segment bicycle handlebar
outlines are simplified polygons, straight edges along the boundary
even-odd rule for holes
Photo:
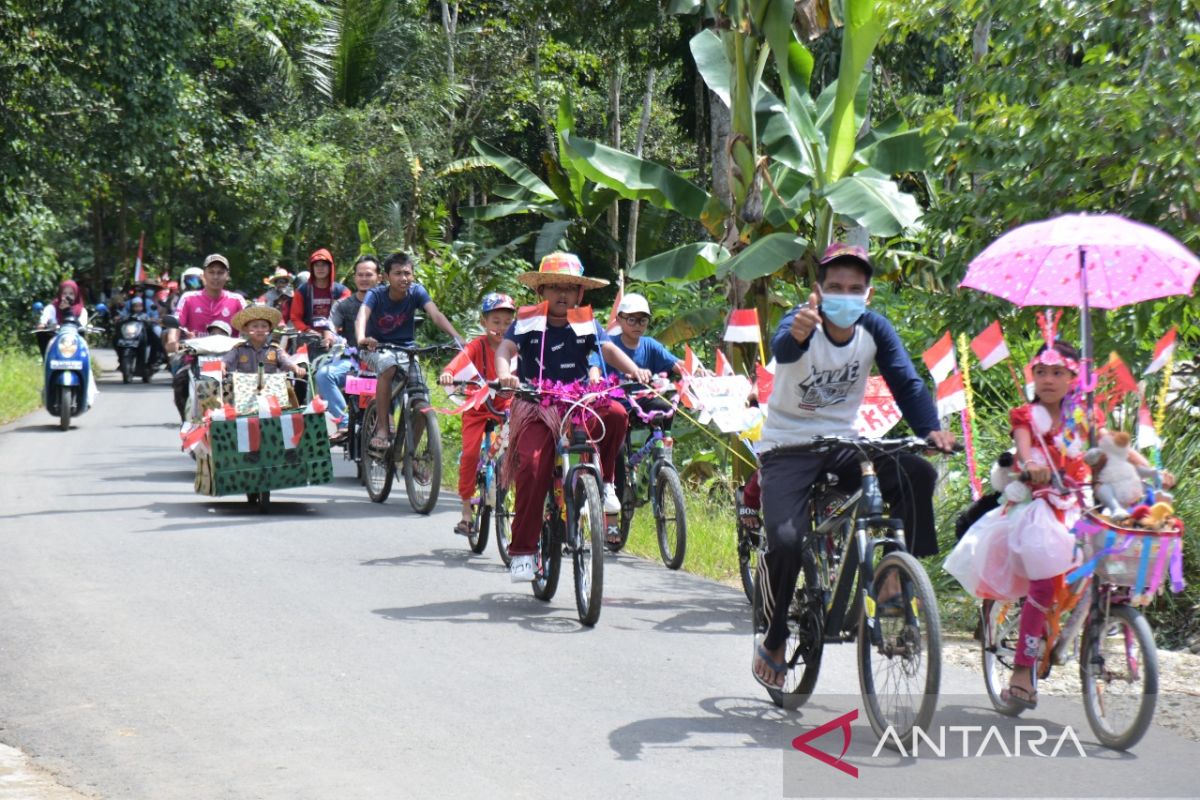
[[[426,346],[416,346],[400,345],[377,341],[374,349],[395,352],[400,352],[410,355],[421,355],[449,350],[456,352],[461,349],[458,345],[449,343],[438,344]]]
[[[931,450],[942,452],[928,440],[914,436],[880,439],[869,439],[857,437],[837,436],[818,436],[812,438],[809,442],[785,445],[769,450],[764,455],[777,453],[825,451],[840,447],[856,449],[864,455],[875,453],[886,455],[905,453],[923,454]],[[960,454],[965,449],[961,443],[955,443],[951,452]]]

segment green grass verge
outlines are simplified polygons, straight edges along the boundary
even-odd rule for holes
[[[736,547],[736,523],[732,498],[724,504],[699,493],[685,489],[685,502],[687,525],[687,546],[682,570],[740,588]],[[651,505],[647,503],[636,511],[625,551],[661,563],[661,558]]]
[[[41,406],[41,361],[34,352],[13,347],[0,349],[0,424],[6,424]]]

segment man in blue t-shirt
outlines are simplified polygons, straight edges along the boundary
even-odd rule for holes
[[[415,282],[412,261],[407,254],[397,252],[385,258],[383,269],[388,283],[368,291],[355,321],[355,334],[360,350],[368,351],[365,357],[367,364],[378,375],[378,390],[376,394],[376,424],[370,447],[377,449],[386,449],[390,440],[388,425],[390,417],[390,388],[398,368],[407,370],[408,360],[404,354],[389,351],[376,352],[376,344],[383,343],[405,346],[413,346],[415,329],[414,314],[421,309],[435,324],[461,346],[462,338],[449,320],[440,311],[423,286]]]
[[[496,353],[496,371],[499,382],[510,389],[533,380],[567,383],[601,378],[601,366],[588,363],[592,352],[598,349],[607,364],[643,383],[651,376],[611,342],[590,316],[574,320],[570,312],[581,304],[586,289],[607,286],[607,281],[586,277],[577,255],[555,252],[543,258],[538,271],[523,273],[517,279],[537,292],[545,307],[522,308]],[[513,403],[510,414],[509,450],[505,460],[503,483],[508,485],[512,476],[517,475],[514,512],[511,522],[510,577],[513,583],[535,579],[535,558],[545,499],[552,486],[557,432],[556,410],[520,398]],[[613,485],[617,455],[623,441],[627,424],[625,409],[612,400],[591,405],[605,431],[597,445],[604,482],[604,508],[606,515],[616,514],[621,508]],[[594,437],[601,425],[588,423]],[[517,372],[513,372],[512,360],[518,355]]]

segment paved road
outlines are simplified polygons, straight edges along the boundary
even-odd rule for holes
[[[801,714],[775,710],[748,675],[747,606],[741,592],[625,556],[607,561],[603,616],[594,631],[579,627],[568,581],[549,605],[509,582],[494,551],[474,557],[452,533],[456,503],[446,502],[428,519],[411,514],[401,492],[382,507],[369,503],[341,461],[333,485],[274,493],[270,516],[255,515],[243,501],[214,501],[192,494],[190,461],[179,453],[168,384],[162,375],[149,386],[103,382],[99,404],[64,434],[42,410],[0,431],[0,741],[21,748],[68,786],[99,798],[169,798],[618,797],[752,797],[854,795],[1005,794],[1014,761],[991,753],[981,759],[872,757],[874,740],[859,718],[847,759],[864,768],[858,781],[790,748],[791,739],[852,707],[858,691],[852,648],[829,648],[818,698]],[[1058,758],[1037,792],[1069,795],[1102,766],[1137,782],[1105,780],[1105,788],[1145,796],[1192,795],[1198,745],[1155,729],[1133,756],[1115,756],[1096,747],[1074,704],[1037,711],[1038,721],[1074,724],[1088,759]],[[1000,722],[977,694],[944,702],[946,721]],[[978,678],[950,669],[943,680],[947,692],[978,693]]]

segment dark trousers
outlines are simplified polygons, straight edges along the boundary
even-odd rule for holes
[[[838,487],[848,492],[856,491],[862,482],[860,468],[852,452],[841,450],[828,453],[789,453],[772,456],[770,452],[764,455],[760,472],[763,504],[763,516],[768,548],[765,560],[770,619],[764,645],[769,651],[778,648],[787,639],[787,614],[801,570],[804,541],[811,530],[810,502],[813,484],[824,472],[838,475]],[[903,519],[907,548],[915,557],[938,553],[932,498],[936,480],[936,469],[921,456],[902,454],[898,458],[882,457],[874,461],[881,492],[890,509],[889,515]]]

